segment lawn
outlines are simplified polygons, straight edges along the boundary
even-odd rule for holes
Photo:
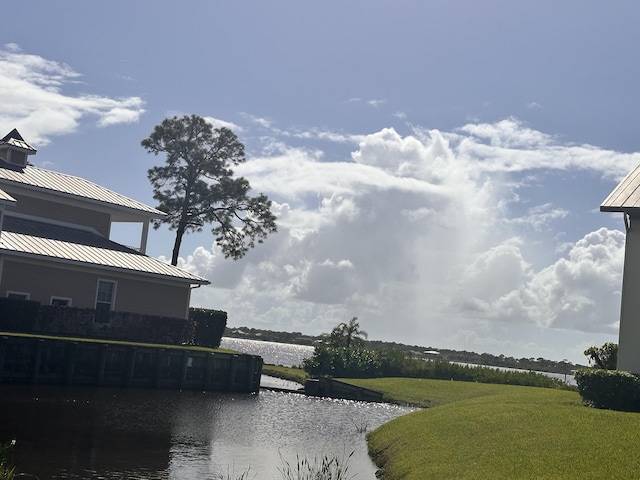
[[[237,353],[236,351],[222,348],[214,348],[191,345],[184,345],[162,344],[139,342],[93,338],[65,336],[58,335],[38,334],[15,332],[8,332],[0,331],[0,336],[28,338],[35,338],[45,340],[51,340],[70,341],[82,343],[95,343],[117,345],[131,346],[145,348],[179,349],[193,351],[205,351],[221,353]]]
[[[293,367],[288,367],[265,364],[263,366],[262,373],[266,375],[275,377],[304,384],[307,377],[307,375],[305,371],[301,369]]]
[[[384,468],[384,480],[465,479],[640,479],[640,414],[593,409],[583,406],[577,392],[542,388],[419,379],[385,378],[348,380],[352,383],[383,392],[386,400],[430,407],[389,422],[368,435],[370,454]]]

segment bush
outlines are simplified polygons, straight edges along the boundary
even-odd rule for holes
[[[303,369],[309,374],[313,376],[319,376],[326,375],[335,377],[368,378],[374,377],[380,375],[381,369],[381,362],[379,352],[365,348],[361,346],[354,346],[349,348],[343,347],[336,347],[325,344],[320,344],[315,347],[313,356],[303,360]]]
[[[590,369],[584,369],[576,372],[575,376],[579,392],[585,404],[598,408],[625,411],[640,412],[640,378],[632,373],[616,370]]]
[[[0,300],[0,330],[24,332],[32,332],[37,321],[39,313],[40,303],[35,301],[2,297]]]
[[[227,317],[227,312],[216,310],[197,308],[190,308],[190,318],[195,324],[195,328],[194,341],[195,345],[213,348],[218,348],[226,327]]]
[[[451,362],[441,359],[429,360],[408,355],[404,352],[395,350],[380,351],[367,349],[363,347],[335,347],[325,344],[320,344],[315,347],[313,356],[303,361],[302,368],[311,376],[325,376],[355,378],[388,377],[402,377],[436,379],[499,384],[507,384],[551,388],[576,389],[559,380],[538,372],[505,370],[492,367],[465,365]]]

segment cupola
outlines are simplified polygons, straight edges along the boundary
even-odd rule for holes
[[[26,167],[27,163],[27,157],[36,153],[38,151],[26,142],[15,128],[13,130],[0,140],[0,160],[12,165],[19,167]]]

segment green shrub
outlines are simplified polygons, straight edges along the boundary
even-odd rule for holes
[[[311,376],[327,376],[349,378],[396,377],[424,378],[500,384],[522,385],[549,388],[573,389],[560,380],[537,372],[504,370],[496,368],[459,364],[440,359],[429,360],[419,357],[413,357],[401,351],[393,350],[382,351],[372,350],[362,347],[336,347],[326,344],[320,344],[315,347],[313,356],[304,360],[302,367]]]
[[[640,412],[640,378],[632,373],[616,370],[592,369],[583,369],[576,372],[575,376],[578,387],[578,391],[585,404],[598,408],[625,411]]]
[[[24,332],[31,332],[38,319],[40,303],[35,301],[2,297],[0,300],[0,330]]]
[[[199,308],[189,308],[190,318],[195,324],[194,341],[195,345],[213,348],[218,348],[226,327],[227,317],[227,312],[218,310]]]
[[[314,354],[309,358],[303,360],[303,369],[309,374],[313,376],[319,376],[326,375],[335,377],[368,378],[374,377],[380,375],[381,369],[381,361],[379,352],[365,348],[361,346],[353,346],[349,348],[332,346],[327,344],[318,344],[314,349]]]

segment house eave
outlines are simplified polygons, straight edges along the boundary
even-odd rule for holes
[[[139,277],[143,277],[163,283],[176,283],[201,286],[211,284],[209,280],[194,275],[193,277],[182,277],[167,275],[151,272],[143,271],[108,265],[103,265],[87,262],[44,255],[5,249],[0,247],[0,256],[14,257],[47,263],[53,263],[72,267],[112,272],[115,274],[125,274]]]

